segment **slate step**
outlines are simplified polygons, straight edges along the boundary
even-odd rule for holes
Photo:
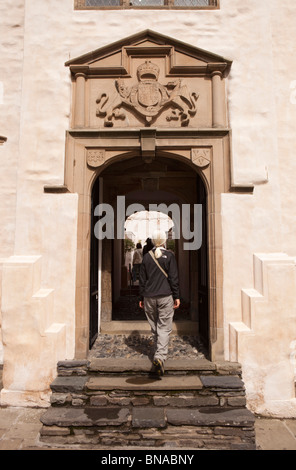
[[[129,359],[121,358],[91,358],[88,367],[89,371],[100,372],[118,373],[133,372],[139,373],[140,372],[150,373],[152,369],[152,362],[147,358],[133,358]],[[165,364],[166,375],[172,372],[177,373],[183,372],[181,374],[201,371],[212,371],[216,370],[215,364],[205,359],[201,359],[193,361],[182,358],[180,359],[168,359]]]
[[[85,387],[89,390],[93,391],[114,390],[124,390],[128,391],[139,390],[144,390],[148,392],[154,390],[169,390],[173,391],[178,390],[201,390],[203,387],[202,383],[199,377],[197,376],[171,377],[169,376],[164,379],[160,379],[156,377],[144,377],[146,376],[139,377],[135,376],[117,377],[103,376],[101,377],[92,377],[86,382]]]
[[[115,373],[150,373],[152,368],[152,362],[147,358],[97,358],[95,357],[88,360],[70,360],[58,362],[58,375],[85,375],[90,372]],[[241,368],[240,364],[226,361],[216,362],[212,362],[206,359],[195,359],[178,358],[174,359],[168,359],[165,364],[165,375],[172,373],[179,374],[204,372],[205,373],[223,375],[237,375],[241,376]]]
[[[47,426],[51,426],[53,425],[62,427],[75,426],[79,427],[83,426],[117,426],[127,422],[130,412],[128,408],[115,407],[105,408],[86,407],[82,408],[75,408],[71,407],[57,408],[52,407],[47,410],[41,418],[41,422]]]
[[[62,361],[58,363],[58,375],[51,385],[52,394],[51,405],[42,418],[41,440],[50,444],[80,445],[84,448],[95,448],[100,445],[109,446],[126,446],[168,448],[233,449],[255,449],[254,416],[247,410],[244,385],[239,364],[227,362],[211,362],[204,359],[193,360],[184,358],[170,359],[166,362],[166,371],[164,376],[160,378],[151,375],[151,361],[147,358],[91,358],[84,360]]]
[[[157,390],[200,390],[204,388],[219,391],[230,391],[235,392],[240,391],[244,391],[244,384],[240,377],[236,376],[205,376],[201,375],[169,376],[164,376],[160,378],[156,376],[143,376],[129,375],[125,376],[117,375],[113,376],[107,375],[88,376],[66,376],[58,377],[51,383],[51,390],[58,393],[73,392],[104,390],[140,390],[144,391]]]
[[[87,392],[116,390],[135,391],[133,390],[148,392],[154,390],[164,391],[171,390],[200,390],[203,388],[203,384],[198,376],[185,376],[180,379],[179,377],[167,377],[164,379],[155,377],[137,376],[111,376],[77,377],[57,377],[51,385],[51,390],[56,393],[69,393],[73,392],[79,393],[83,391]]]
[[[74,408],[66,407],[61,409],[52,407],[47,410],[41,418],[42,423],[49,426],[54,425],[63,427],[68,426],[118,426],[124,424],[130,426],[130,420],[133,427],[163,427],[166,422],[176,426],[181,425],[204,426],[235,426],[244,427],[253,426],[255,419],[252,413],[246,409],[223,409],[214,407],[210,408],[203,407],[189,410],[185,408],[178,409],[174,408],[156,408],[136,407],[131,409],[126,407],[121,407],[99,408],[94,407]]]
[[[119,404],[133,406],[144,405],[148,407],[157,406],[186,407],[190,408],[198,406],[246,407],[246,400],[244,384],[241,378],[236,375],[205,375],[201,374],[164,376],[160,378],[153,376],[137,374],[130,375],[118,374],[89,374],[82,376],[58,376],[51,385],[52,394],[51,399],[52,406],[111,406]]]
[[[145,446],[155,446],[163,449],[167,444],[169,448],[181,448],[187,445],[193,448],[255,450],[254,418],[251,412],[245,409],[196,408],[190,410],[186,409],[134,407],[135,408],[121,407],[100,408],[90,407],[82,408],[49,408],[41,418],[43,425],[41,432],[41,439],[50,442],[62,442],[91,446],[104,445]]]

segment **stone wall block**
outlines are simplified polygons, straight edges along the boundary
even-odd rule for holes
[[[50,385],[56,374],[57,361],[65,358],[66,336],[66,328],[64,324],[55,322],[54,301],[54,293],[52,289],[46,289],[41,286],[42,263],[42,256],[14,256],[4,261],[2,269],[2,329],[4,353],[3,383],[4,387],[1,392],[1,405],[34,406],[49,406]]]
[[[283,253],[262,253],[254,255],[254,288],[242,290],[242,321],[229,323],[229,342],[230,360],[242,363],[243,376],[246,387],[248,405],[252,411],[266,415],[279,416],[295,416],[296,407],[295,388],[295,372],[290,356],[290,345],[295,340],[296,322],[296,274],[295,259]]]

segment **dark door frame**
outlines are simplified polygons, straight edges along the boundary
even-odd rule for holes
[[[196,203],[202,204],[203,208],[202,214],[203,214],[202,222],[203,230],[203,242],[201,248],[195,253],[190,253],[189,260],[189,275],[191,279],[191,268],[197,273],[197,284],[191,284],[191,290],[196,289],[198,297],[198,303],[195,307],[198,311],[199,334],[203,341],[204,346],[208,348],[210,343],[209,320],[209,289],[208,266],[208,239],[207,235],[208,231],[208,219],[207,192],[205,184],[198,171],[196,174]],[[99,321],[98,317],[99,313],[98,302],[98,298],[100,290],[98,275],[99,267],[98,263],[99,255],[99,244],[94,234],[95,219],[94,212],[95,207],[100,202],[100,177],[98,176],[94,182],[92,187],[91,200],[91,215],[90,270],[90,288],[89,292],[90,296],[89,335],[89,348],[91,349],[99,333]],[[111,245],[112,252],[111,256],[113,257],[113,244]],[[190,291],[190,300],[194,296]],[[112,283],[112,298],[113,296],[113,281]],[[112,270],[113,272],[113,262],[111,262]],[[149,205],[148,201],[145,206]],[[103,180],[103,175],[100,176]],[[196,276],[194,278],[196,282]]]

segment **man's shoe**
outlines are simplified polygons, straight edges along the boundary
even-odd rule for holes
[[[162,376],[164,375],[164,367],[163,363],[160,359],[156,358],[155,360],[154,358],[153,365],[155,366],[157,375]]]

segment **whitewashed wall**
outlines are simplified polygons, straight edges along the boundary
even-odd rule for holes
[[[256,253],[268,254],[276,265],[274,253],[288,254],[288,271],[293,264],[296,255],[295,230],[296,219],[295,196],[296,160],[294,156],[296,145],[296,100],[293,87],[296,83],[295,32],[296,4],[288,0],[261,2],[257,0],[221,0],[221,9],[213,11],[73,11],[74,0],[7,0],[0,5],[1,62],[0,81],[3,85],[3,99],[0,105],[0,133],[9,139],[0,149],[0,212],[2,228],[0,234],[0,256],[5,260],[10,256],[42,256],[41,287],[54,290],[54,321],[66,327],[65,358],[72,358],[74,353],[75,289],[77,196],[69,194],[46,195],[42,192],[45,184],[63,184],[64,171],[65,131],[69,127],[71,94],[69,70],[64,66],[65,61],[148,28],[233,60],[233,64],[228,81],[229,123],[232,130],[232,176],[234,185],[255,185],[254,195],[226,194],[222,196],[224,280],[225,359],[240,359],[246,369],[249,362],[248,349],[233,350],[230,330],[236,339],[242,336],[238,324],[245,325],[241,306],[242,290],[254,288]],[[294,293],[290,288],[289,304],[291,324],[287,328],[281,348],[283,356],[289,361],[289,341],[293,339],[295,316],[293,309]],[[260,391],[268,381],[263,378],[257,379],[256,363],[251,376],[247,375],[247,389]],[[279,318],[272,320],[271,334],[276,338]],[[285,275],[282,271],[278,286],[285,286]],[[249,396],[254,406],[259,406],[252,391]],[[292,403],[294,394],[292,390],[287,400]],[[293,374],[287,371],[290,385]],[[250,328],[248,334],[257,334]]]

